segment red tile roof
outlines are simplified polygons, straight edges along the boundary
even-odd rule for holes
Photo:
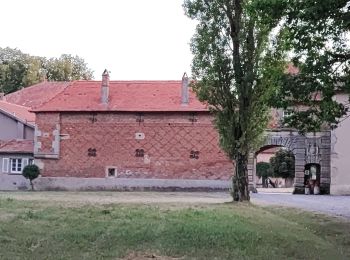
[[[2,144],[0,147],[0,153],[30,153],[32,154],[34,150],[34,141],[32,140],[12,140]]]
[[[20,90],[5,96],[5,100],[10,103],[14,103],[15,104],[32,108],[42,105],[45,102],[49,100],[65,89],[71,82],[49,82],[45,81],[47,82],[42,82],[29,87],[24,88]]]
[[[108,105],[101,104],[101,81],[75,81],[52,99],[46,102],[41,106],[32,110],[35,112],[42,111],[40,112],[67,111],[140,111],[138,112],[146,111],[208,111],[207,106],[199,101],[194,93],[190,89],[189,94],[189,105],[181,105],[181,91],[182,81],[110,81],[109,86],[109,101]]]
[[[0,100],[0,112],[4,113],[13,117],[26,124],[29,124],[34,125],[35,119],[35,114],[29,111],[30,108],[14,104],[6,102],[7,101]]]

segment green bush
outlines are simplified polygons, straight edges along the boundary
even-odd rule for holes
[[[270,166],[271,168],[270,163],[264,162],[258,162],[256,165],[256,173],[258,177],[261,177],[266,178],[272,176],[272,173],[270,168]]]
[[[30,180],[30,182],[32,190],[34,190],[34,186],[32,181],[37,178],[40,174],[40,170],[38,166],[36,165],[29,165],[25,166],[22,172],[22,174],[25,178]]]
[[[273,176],[275,177],[290,178],[294,178],[295,174],[295,159],[293,154],[291,151],[283,150],[279,150],[275,155],[275,156],[270,158],[271,171],[273,172]]]

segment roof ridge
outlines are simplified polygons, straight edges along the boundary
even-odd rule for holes
[[[33,112],[35,112],[32,110],[35,110],[43,106],[47,103],[54,99],[56,97],[63,92],[74,83],[77,81],[72,81],[70,82],[65,82],[68,83],[67,86],[64,87],[64,88],[51,98],[40,104],[39,106],[30,108],[30,110],[28,111]]]
[[[182,81],[180,80],[111,80],[108,82],[113,83],[124,83],[128,82],[143,83],[143,82],[147,83],[151,83],[168,82],[172,82],[177,83]],[[77,82],[92,83],[101,83],[101,80],[77,80],[73,82]]]

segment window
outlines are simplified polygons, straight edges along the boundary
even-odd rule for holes
[[[193,149],[190,153],[190,158],[193,159],[199,159],[199,151],[195,151]]]
[[[144,150],[142,149],[136,149],[135,154],[136,157],[144,157]]]
[[[96,157],[96,149],[94,148],[89,148],[88,151],[88,156],[91,157]]]
[[[108,173],[108,177],[115,177],[116,175],[116,169],[114,168],[108,168],[107,173]]]
[[[189,119],[190,122],[192,122],[192,124],[196,122],[197,122],[197,118],[195,113],[191,113]]]
[[[11,161],[11,173],[20,173],[18,174],[22,173],[22,159],[16,158],[12,158]]]
[[[28,165],[33,165],[34,163],[34,159],[29,159],[28,161]]]
[[[109,177],[117,177],[117,167],[111,166],[107,166],[106,169],[106,176]]]
[[[293,113],[293,111],[289,110],[284,110],[283,112],[283,116],[281,117],[285,118],[291,116]]]

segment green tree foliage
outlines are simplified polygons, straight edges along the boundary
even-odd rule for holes
[[[267,178],[273,176],[270,163],[264,162],[258,162],[256,165],[256,175],[261,178],[262,178],[262,183],[263,187],[267,187]]]
[[[39,74],[41,73],[40,69],[43,65],[41,60],[37,57],[30,56],[21,52],[20,50],[8,48],[0,48],[0,92],[9,93],[17,90],[28,85],[34,84],[39,82],[43,77]]]
[[[259,178],[260,177],[266,178],[272,176],[272,171],[269,169],[271,168],[270,163],[266,162],[258,162],[256,165],[256,174]]]
[[[52,58],[48,60],[46,65],[47,75],[48,80],[55,81],[69,81],[82,79],[87,80],[91,79],[93,76],[92,70],[88,69],[87,65],[83,59],[78,56],[75,56],[64,54],[57,58]]]
[[[347,107],[334,99],[334,95],[339,91],[350,90],[350,46],[349,41],[350,19],[350,1],[344,0],[283,0],[279,1],[267,0],[257,1],[255,7],[263,13],[281,17],[281,21],[277,38],[279,43],[280,50],[284,53],[286,61],[290,61],[298,70],[294,73],[285,73],[285,69],[279,71],[279,76],[275,78],[279,83],[272,105],[290,110],[293,114],[285,119],[285,123],[290,126],[299,129],[302,133],[316,131],[324,127],[336,127],[340,119],[347,111]]]
[[[40,174],[40,170],[37,165],[29,165],[25,166],[22,172],[22,174],[25,178],[30,180],[30,185],[31,183],[32,190],[34,190],[34,186],[32,181],[37,178]]]
[[[233,187],[238,187],[239,199],[249,199],[247,172],[248,154],[258,142],[268,119],[269,106],[292,110],[292,114],[284,120],[288,126],[296,128],[302,133],[316,131],[325,126],[335,127],[347,110],[346,106],[333,99],[336,91],[350,89],[349,63],[350,53],[348,41],[350,25],[350,1],[340,0],[208,0],[184,0],[184,6],[187,16],[199,22],[191,44],[193,55],[192,70],[195,81],[193,88],[201,100],[208,103],[215,115],[217,128],[220,135],[220,144],[232,160],[236,161],[236,167]],[[287,72],[287,66],[291,62],[296,70]]]
[[[279,57],[275,56],[277,52],[271,47],[270,36],[272,29],[277,26],[279,19],[270,18],[268,22],[263,21],[260,14],[252,6],[255,1],[233,0],[217,0],[213,1],[199,0],[184,0],[184,6],[185,12],[190,18],[198,21],[196,31],[192,39],[191,48],[194,56],[192,64],[192,74],[195,79],[193,86],[200,100],[208,103],[215,117],[215,121],[220,137],[220,144],[231,160],[235,161],[234,187],[238,187],[233,199],[244,200],[249,200],[247,163],[248,164],[248,153],[261,141],[261,136],[267,124],[269,117],[269,109],[267,102],[272,91],[271,76],[275,67],[279,65]]]
[[[274,177],[290,178],[294,178],[295,174],[295,159],[293,153],[289,151],[281,149],[275,155],[275,156],[270,158],[270,162],[271,172]]]
[[[17,49],[13,49],[6,47],[8,48],[0,48],[0,92],[4,92],[5,94],[13,92],[25,87],[38,83],[44,80],[45,78],[50,81],[68,81],[82,79],[89,79],[93,78],[92,71],[87,66],[83,59],[78,56],[67,55],[65,54],[58,58],[47,59],[43,57],[32,56],[24,53]]]

